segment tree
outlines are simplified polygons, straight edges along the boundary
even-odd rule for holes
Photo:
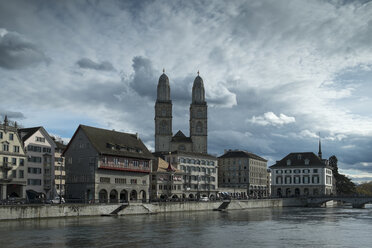
[[[372,181],[364,183],[363,183],[357,186],[356,185],[356,190],[357,194],[362,195],[368,196],[372,196]]]
[[[339,173],[338,170],[338,160],[336,156],[332,155],[329,159],[329,165],[332,169],[334,177],[335,182],[334,186],[336,187],[336,191],[337,195],[347,195],[356,193],[356,188],[354,183],[349,178],[344,175]]]

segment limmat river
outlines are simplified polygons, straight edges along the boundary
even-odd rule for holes
[[[90,217],[11,221],[0,221],[0,248],[76,247],[189,247],[225,247],[229,248],[242,247],[372,247],[372,208],[363,209],[341,208],[264,208],[262,209],[239,210],[223,212],[206,211],[194,212],[185,212],[151,215],[122,216],[118,217]]]

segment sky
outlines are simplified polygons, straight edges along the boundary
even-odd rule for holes
[[[291,152],[318,152],[319,133],[321,138],[323,157],[338,156],[340,172],[347,175],[355,182],[372,181],[372,1],[307,0],[207,1],[92,1],[0,0],[0,114],[26,127],[42,126],[50,133],[68,141],[80,124],[138,134],[151,151],[154,147],[154,110],[157,83],[163,69],[169,77],[173,104],[173,134],[180,130],[189,135],[189,111],[192,83],[199,70],[204,83],[208,108],[208,153],[221,156],[225,149],[240,149],[252,152],[267,159],[269,167]]]

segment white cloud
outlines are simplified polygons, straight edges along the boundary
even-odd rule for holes
[[[281,126],[287,124],[294,123],[295,121],[295,117],[291,117],[287,116],[286,115],[281,113],[279,116],[276,115],[272,112],[267,112],[260,116],[254,116],[250,119],[248,121],[254,124],[260,125],[263,126],[271,125],[276,126]]]

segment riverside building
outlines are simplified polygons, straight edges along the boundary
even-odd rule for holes
[[[269,196],[268,181],[267,160],[255,154],[246,151],[238,150],[226,150],[224,154],[218,158],[218,175],[219,187],[222,188],[227,189],[228,193],[234,193],[233,197],[239,197],[243,198],[252,197],[265,197]]]
[[[66,160],[66,197],[71,200],[92,202],[96,200],[100,202],[119,202],[135,201],[139,200],[144,201],[149,199],[149,176],[151,172],[152,162],[153,157],[141,140],[137,134],[132,134],[102,129],[83,125],[79,125],[63,154]]]
[[[62,140],[58,140],[53,137],[52,138],[56,144],[54,160],[55,161],[54,165],[55,171],[54,169],[55,180],[54,182],[56,193],[57,194],[62,196],[65,197],[65,176],[66,178],[65,169],[65,160],[63,156],[62,155],[63,152],[66,147]]]
[[[175,200],[183,198],[183,183],[182,181],[184,173],[178,169],[174,167],[171,163],[166,161],[159,157],[153,160],[153,166],[151,175],[150,180],[151,184],[150,193],[150,198],[153,200],[165,200],[170,199]]]
[[[319,142],[319,152],[317,157],[313,152],[291,153],[289,154],[281,160],[276,162],[277,163],[270,167],[272,174],[272,195],[276,197],[308,196],[325,195],[330,195],[333,191],[333,178],[332,169],[329,165],[327,160],[322,158],[321,147]]]
[[[27,157],[24,150],[23,144],[18,132],[17,124],[11,125],[8,120],[7,116],[5,116],[4,121],[0,126],[0,144],[1,142],[0,151],[0,200],[4,200],[8,198],[27,198],[25,193],[27,181],[26,180],[27,170],[25,165],[25,161]]]
[[[18,132],[23,142],[27,157],[26,165],[27,171],[27,182],[26,191],[29,197],[34,198],[35,194],[45,196],[43,197],[49,199],[55,197],[54,172],[54,161],[55,143],[43,127],[33,127],[31,128],[27,128],[19,129]]]

